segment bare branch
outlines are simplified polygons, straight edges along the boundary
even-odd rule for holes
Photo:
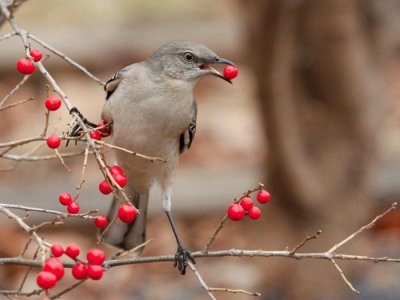
[[[0,104],[0,111],[6,110],[7,109],[12,108],[19,105],[24,104],[29,101],[31,101],[35,99],[32,97],[29,98],[15,103],[13,103],[3,107],[2,108]]]
[[[71,59],[67,56],[38,38],[30,33],[27,33],[28,38],[29,38],[33,40],[56,55],[63,59],[68,63],[75,67],[89,77],[101,85],[104,86],[105,82],[104,82],[98,78],[81,65]]]
[[[218,291],[231,293],[235,294],[239,293],[244,294],[250,296],[257,296],[257,297],[261,296],[261,293],[257,292],[250,292],[245,290],[239,289],[235,289],[221,288],[211,287],[210,286],[209,291]]]
[[[336,244],[330,249],[329,248],[328,253],[331,253],[335,252],[338,248],[342,246],[354,238],[365,230],[372,228],[376,223],[379,220],[395,209],[396,209],[397,205],[397,202],[394,202],[391,207],[381,214],[374,218],[371,222],[364,226],[359,229],[342,241]]]
[[[342,278],[352,291],[358,294],[360,294],[360,292],[356,289],[354,287],[348,279],[347,279],[342,270],[339,266],[335,261],[334,259],[331,259],[331,261],[334,265],[340,274]]]

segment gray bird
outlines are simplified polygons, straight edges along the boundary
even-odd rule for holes
[[[173,41],[164,45],[150,56],[147,60],[127,66],[117,73],[105,84],[106,100],[102,112],[102,119],[112,123],[112,141],[114,145],[126,148],[142,154],[164,158],[166,163],[149,161],[120,151],[116,152],[116,160],[123,170],[128,180],[125,190],[132,198],[132,202],[141,212],[134,222],[128,225],[117,221],[106,236],[106,242],[124,249],[130,249],[144,242],[145,238],[146,214],[149,192],[153,184],[159,184],[162,191],[162,206],[168,218],[177,242],[177,251],[174,265],[184,275],[188,260],[194,262],[193,258],[183,245],[173,221],[171,214],[171,193],[175,172],[180,154],[190,147],[195,137],[197,108],[193,93],[193,89],[198,79],[208,75],[213,75],[230,82],[210,65],[215,64],[235,65],[230,61],[222,58],[200,43],[181,41]],[[115,216],[118,204],[115,198],[109,213],[109,218]]]

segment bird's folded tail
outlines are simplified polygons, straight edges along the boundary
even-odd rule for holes
[[[123,223],[118,219],[112,226],[104,238],[105,242],[109,244],[125,250],[129,250],[141,244],[145,241],[146,217],[148,202],[148,195],[139,194],[126,185],[125,191],[131,200],[132,204],[141,212],[132,223]],[[109,221],[113,220],[117,213],[120,206],[120,202],[114,198],[108,213],[107,217]]]

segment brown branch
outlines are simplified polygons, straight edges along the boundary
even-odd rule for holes
[[[149,156],[132,151],[125,148],[114,145],[103,141],[100,141],[96,140],[95,143],[105,146],[111,149],[114,149],[119,150],[125,152],[134,156],[140,157],[144,159],[148,160],[152,162],[158,161],[162,162],[166,162],[166,160],[160,157],[155,157]]]
[[[329,260],[333,263],[333,264],[340,274],[345,283],[347,284],[352,291],[358,294],[360,294],[360,292],[356,289],[354,287],[348,279],[347,279],[342,270],[339,266],[335,261],[333,258]]]
[[[21,105],[29,101],[31,101],[35,99],[32,97],[29,98],[18,102],[16,102],[2,107],[0,104],[0,111],[5,111],[3,110],[9,109],[15,107],[19,105]]]
[[[336,244],[330,249],[329,248],[328,253],[334,253],[337,249],[345,244],[354,238],[365,230],[372,228],[377,222],[379,220],[395,209],[397,208],[397,202],[394,202],[391,207],[381,214],[374,218],[371,222],[366,225],[363,226],[352,234],[340,242]]]
[[[257,292],[251,292],[244,290],[240,289],[236,289],[220,288],[212,287],[208,289],[211,291],[215,291],[226,292],[235,294],[239,293],[251,296],[257,296],[257,297],[261,296],[261,293]]]
[[[23,86],[30,77],[32,75],[25,75],[17,85],[7,94],[6,95],[0,102],[0,107],[4,107],[3,106],[11,97],[16,92]]]
[[[299,250],[302,247],[309,241],[312,239],[314,239],[318,238],[318,237],[322,232],[323,231],[319,230],[312,236],[308,236],[300,243],[293,248],[290,252],[292,254],[296,253],[298,249]]]
[[[215,296],[212,293],[207,285],[203,279],[200,274],[195,267],[193,263],[189,262],[188,261],[188,265],[193,272],[196,277],[198,280],[202,288],[205,289],[210,299],[215,300],[216,300]]]
[[[76,62],[58,50],[44,42],[35,36],[30,33],[27,33],[28,38],[29,38],[33,40],[42,46],[50,51],[64,60],[68,63],[75,67],[86,75],[90,78],[98,83],[102,86],[104,86],[106,82],[104,82],[98,78],[81,65]]]

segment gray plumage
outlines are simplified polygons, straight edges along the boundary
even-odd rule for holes
[[[193,93],[193,89],[198,79],[210,74],[224,79],[222,75],[210,65],[218,63],[234,65],[229,61],[221,58],[202,44],[191,42],[174,41],[166,44],[150,56],[147,60],[130,65],[115,74],[105,85],[107,100],[102,111],[102,118],[107,121],[112,121],[112,140],[113,144],[147,155],[165,158],[167,163],[149,161],[120,151],[115,152],[117,162],[122,168],[128,179],[127,194],[133,197],[133,203],[142,212],[132,224],[127,225],[119,222],[114,226],[106,237],[106,241],[125,249],[130,249],[143,242],[145,237],[145,223],[148,197],[151,186],[155,183],[160,185],[162,192],[162,205],[172,225],[178,244],[178,252],[182,250],[186,251],[182,246],[171,218],[171,191],[175,172],[178,162],[179,155],[191,146],[196,130],[197,105]],[[116,211],[115,203],[110,211],[110,216],[114,215]],[[187,255],[181,254],[183,260],[187,260]],[[185,268],[186,264],[180,267]]]

